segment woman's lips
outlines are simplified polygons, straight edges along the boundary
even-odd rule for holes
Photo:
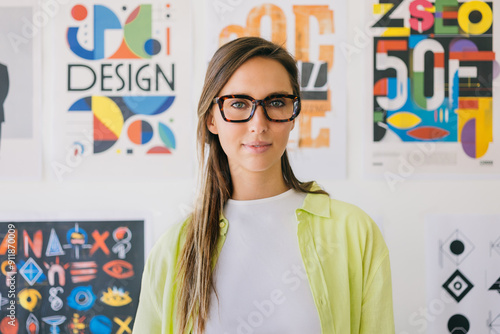
[[[271,143],[258,141],[259,142],[252,142],[244,143],[243,146],[245,149],[250,151],[254,153],[261,153],[266,151],[271,147]]]

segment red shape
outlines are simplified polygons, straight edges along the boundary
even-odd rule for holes
[[[130,263],[123,260],[113,260],[103,265],[103,271],[114,278],[121,279],[132,277],[134,274],[133,267]]]
[[[441,128],[430,126],[423,126],[409,131],[406,133],[411,137],[422,140],[429,140],[440,139],[446,137],[449,133],[450,132]]]
[[[138,120],[131,123],[127,131],[128,136],[131,141],[136,144],[142,144],[141,133],[142,135],[142,121]]]
[[[462,52],[450,52],[449,57],[449,59],[456,59],[464,61],[494,61],[495,59],[495,53],[491,51],[466,51]]]
[[[140,6],[138,6],[129,16],[127,19],[127,20],[125,24],[128,24],[134,20],[138,15],[140,10]]]
[[[478,109],[478,100],[460,100],[459,98],[459,102],[458,105],[459,109]]]
[[[8,234],[6,233],[4,238],[1,244],[0,245],[0,255],[4,255],[7,253],[9,246],[7,245],[11,244],[11,250],[12,254],[17,254],[17,247],[18,233],[17,229],[13,230],[15,231],[13,235],[12,234]],[[10,239],[14,240],[12,241],[14,242],[10,243],[9,242]]]
[[[107,127],[94,115],[94,140],[97,141],[114,141],[118,140],[118,137]]]
[[[122,40],[122,42],[119,48],[109,59],[140,59],[140,57],[138,56],[130,50],[125,41],[126,40]]]
[[[37,258],[40,258],[42,253],[43,238],[43,234],[41,230],[36,231],[34,234],[33,240],[29,237],[28,233],[25,229],[23,232],[24,246],[24,254],[26,258],[29,257],[29,248],[31,248],[34,254]]]
[[[82,21],[83,20],[87,17],[88,13],[86,7],[85,7],[82,5],[76,5],[72,8],[71,13],[72,17],[76,20],[78,21]]]
[[[434,56],[434,67],[437,68],[444,68],[444,61],[445,63],[444,57],[444,53],[435,53]]]
[[[380,40],[377,46],[377,53],[386,53],[389,51],[403,51],[407,50],[407,41],[405,40]]]
[[[109,235],[109,231],[105,231],[102,235],[96,230],[95,229],[92,233],[92,237],[94,238],[95,242],[91,249],[89,253],[91,257],[99,248],[101,248],[103,252],[107,255],[111,254],[105,242]]]
[[[7,334],[16,334],[18,333],[19,325],[19,321],[17,320],[17,316],[13,321],[14,321],[14,325],[9,324],[10,321],[12,321],[10,318],[6,317],[4,317],[0,323],[0,333]]]
[[[167,27],[166,34],[166,41],[167,39],[166,48],[166,54],[169,55],[170,55],[170,29],[171,28]]]
[[[376,96],[387,96],[388,92],[388,78],[382,78],[375,83],[373,93]]]
[[[155,146],[147,151],[147,154],[170,154],[171,152],[168,148],[161,146]]]
[[[127,232],[127,228],[125,227],[118,227],[115,231],[115,233],[116,237],[120,240],[124,238]]]
[[[444,11],[446,12],[442,12],[442,18],[445,19],[457,19],[458,17],[458,12],[448,11]]]

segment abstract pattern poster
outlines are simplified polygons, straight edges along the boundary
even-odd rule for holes
[[[0,315],[0,333],[130,333],[133,326],[140,291],[141,277],[144,265],[144,220],[115,221],[68,221],[4,222],[0,223],[0,259],[2,270],[0,289],[1,310]]]
[[[412,174],[498,175],[500,171],[500,147],[497,140],[500,134],[500,116],[495,114],[499,109],[500,66],[498,62],[500,36],[498,20],[500,8],[493,2],[484,1],[428,0],[401,0],[388,2],[380,0],[367,3],[370,19],[365,29],[370,35],[371,44],[367,51],[366,116],[367,147],[365,169],[369,175],[384,175],[388,181],[395,183]]]
[[[41,178],[42,170],[41,117],[41,71],[40,22],[38,18],[41,10],[35,5],[35,1],[17,1],[14,5],[10,4],[7,8],[6,3],[0,4],[0,147],[0,180],[37,180]]]
[[[430,334],[455,333],[486,333],[491,334],[500,333],[500,215],[478,215],[438,214],[426,216],[426,229],[427,307],[425,312],[412,320],[418,332]]]
[[[342,1],[230,1],[208,0],[206,4],[206,37],[207,57],[211,57],[218,47],[238,37],[249,36],[259,36],[284,46],[297,59],[301,89],[302,109],[291,135],[287,149],[294,172],[302,179],[321,178],[344,178],[346,174],[346,75],[347,62],[338,45],[346,40],[346,31],[347,4]]]
[[[54,43],[46,49],[53,51],[50,55],[55,74],[53,88],[55,109],[55,152],[50,164],[51,173],[59,180],[70,178],[101,179],[130,179],[188,177],[194,172],[192,142],[193,132],[191,98],[191,17],[189,1],[174,0],[146,2],[130,1],[125,2],[109,1],[98,3],[91,1],[70,1],[62,5],[52,22],[50,39]]]

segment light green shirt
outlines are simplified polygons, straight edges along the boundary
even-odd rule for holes
[[[395,334],[394,326],[390,267],[388,250],[379,229],[366,213],[353,205],[332,199],[322,194],[308,194],[301,208],[296,210],[298,225],[297,237],[302,258],[321,324],[322,334],[345,334],[349,333],[376,334]],[[139,304],[133,330],[133,334],[174,334],[175,320],[175,265],[178,261],[185,238],[187,221],[173,226],[157,241],[149,256],[144,270]],[[220,220],[220,236],[218,242],[218,255],[222,249],[227,233],[230,233],[229,222],[222,216]]]

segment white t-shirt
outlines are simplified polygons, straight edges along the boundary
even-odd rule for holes
[[[209,319],[206,325],[206,334],[317,334],[321,333],[319,316],[312,295],[300,253],[297,237],[297,222],[294,211],[301,207],[306,195],[292,189],[279,195],[263,199],[243,201],[229,200],[224,208],[224,214],[229,223],[226,239],[218,260],[215,273],[215,284],[219,299],[212,293]]]

